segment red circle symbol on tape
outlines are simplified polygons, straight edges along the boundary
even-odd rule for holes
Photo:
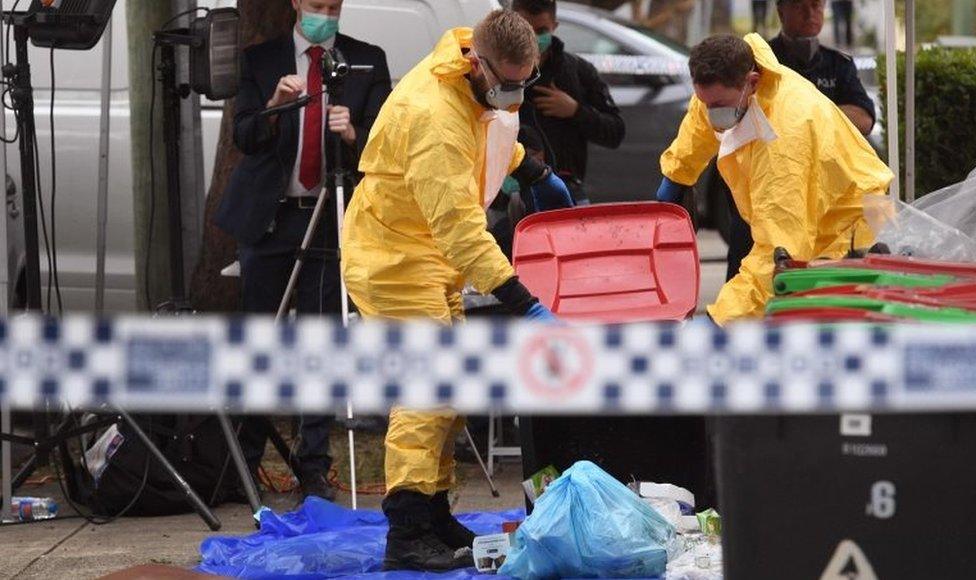
[[[556,400],[577,394],[591,377],[594,369],[594,355],[591,347],[585,339],[572,329],[565,328],[544,330],[529,339],[519,361],[519,375],[530,391],[543,397]]]

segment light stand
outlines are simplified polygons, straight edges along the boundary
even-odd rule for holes
[[[108,22],[116,0],[91,0],[84,2],[65,3],[65,6],[45,7],[39,0],[34,0],[26,12],[4,12],[3,21],[13,28],[16,45],[16,64],[4,64],[2,74],[9,86],[18,131],[24,213],[25,246],[26,306],[27,311],[41,311],[41,292],[39,248],[37,217],[37,197],[34,104],[28,53],[28,40],[32,39],[37,46],[77,50],[87,50],[93,47],[102,35]]]
[[[115,0],[102,0],[65,10],[40,8],[36,1],[28,12],[5,12],[2,19],[14,29],[16,48],[16,64],[5,64],[2,68],[3,76],[9,84],[16,119],[19,141],[24,219],[26,259],[27,310],[40,312],[41,308],[39,245],[37,221],[37,197],[34,104],[28,53],[28,41],[33,37],[36,44],[49,47],[87,50],[97,43],[109,19]],[[73,437],[96,431],[106,425],[123,420],[130,424],[149,452],[159,459],[176,484],[182,488],[190,501],[213,531],[220,528],[219,521],[139,427],[123,410],[83,427],[72,427],[73,419],[70,415],[64,418],[53,435],[48,431],[47,412],[36,428],[35,438],[29,438],[0,432],[0,441],[28,445],[34,448],[34,454],[13,479],[10,486],[11,492],[21,485],[40,466],[48,463],[51,451],[58,449],[62,459],[68,457],[67,442]],[[69,495],[77,489],[73,466],[63,460]],[[0,501],[9,504],[10,497],[2,497]]]
[[[171,299],[160,306],[158,310],[188,313],[192,310],[185,296],[179,151],[180,143],[180,100],[190,96],[191,86],[177,84],[176,71],[176,46],[189,46],[195,65],[200,52],[212,53],[215,43],[220,42],[225,46],[237,47],[237,11],[232,9],[211,10],[206,17],[193,22],[190,29],[180,29],[161,31],[154,34],[153,39],[161,54],[159,69],[162,88],[164,136],[166,155],[169,226],[170,237],[169,246],[171,273]],[[253,513],[257,514],[262,507],[255,482],[251,476],[237,436],[226,413],[217,409],[216,415],[225,437],[228,448]],[[232,82],[219,87],[209,82],[215,77],[210,74],[199,74],[200,65],[195,66],[190,75],[194,82],[194,89],[211,97],[226,98],[236,93],[238,77],[234,68],[228,76],[228,67],[211,67],[212,63],[204,57],[199,62],[205,61],[209,71],[231,77]],[[230,60],[236,64],[238,55],[234,54]]]
[[[185,296],[183,232],[182,221],[182,209],[180,179],[180,101],[189,96],[190,92],[188,85],[177,85],[175,44],[159,38],[165,34],[161,33],[155,37],[161,53],[159,69],[162,88],[163,120],[163,132],[165,149],[168,197],[167,209],[168,213],[170,277],[170,299],[157,308],[172,312],[188,312],[192,310]]]
[[[191,308],[186,297],[180,177],[180,101],[188,97],[192,91],[203,94],[216,101],[236,95],[239,85],[239,16],[236,9],[210,9],[205,17],[194,19],[188,28],[159,31],[153,35],[153,41],[160,51],[159,79],[162,87],[163,125],[167,172],[170,281],[170,299],[156,309],[171,312],[190,312]],[[176,46],[190,47],[190,85],[177,84]]]
[[[21,174],[26,258],[25,268],[26,286],[26,311],[40,312],[42,308],[37,210],[36,153],[35,149],[36,133],[34,118],[34,103],[30,67],[28,60],[28,41],[30,37],[30,28],[35,20],[33,14],[21,13],[8,13],[3,16],[8,26],[13,26],[16,46],[16,64],[5,64],[2,69],[3,76],[9,84],[19,139],[20,169]]]

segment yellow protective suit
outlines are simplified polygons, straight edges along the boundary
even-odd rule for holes
[[[459,293],[466,280],[482,293],[489,293],[515,275],[512,267],[488,231],[483,202],[484,197],[487,126],[481,119],[485,111],[475,100],[465,75],[471,68],[461,49],[470,47],[472,31],[464,28],[447,31],[431,54],[403,78],[384,105],[370,135],[360,163],[360,171],[365,174],[352,199],[344,219],[342,272],[351,297],[363,315],[395,319],[432,318],[445,323],[461,316]],[[514,170],[524,158],[524,149],[517,145],[509,169]]]
[[[349,292],[360,313],[369,318],[399,319],[426,318],[448,324],[463,317],[460,293],[466,280],[482,293],[489,293],[514,276],[514,270],[489,232],[484,209],[487,125],[483,120],[485,109],[475,100],[466,75],[472,68],[462,51],[471,47],[472,29],[462,28],[447,31],[433,51],[402,79],[385,103],[373,127],[359,166],[364,176],[354,194],[344,219],[341,270]],[[388,493],[403,490],[431,495],[450,488],[454,474],[453,441],[463,422],[452,410],[430,413],[396,409],[391,413],[386,445],[386,483]],[[524,149],[516,144],[509,167],[512,172],[524,159]]]
[[[772,293],[773,252],[776,247],[785,247],[795,259],[840,258],[852,247],[868,247],[873,237],[863,217],[863,196],[884,194],[893,176],[845,114],[806,79],[779,63],[768,44],[757,34],[750,34],[744,39],[752,48],[761,76],[755,97],[778,137],[771,141],[756,140],[717,161],[719,172],[730,188],[739,212],[751,228],[755,246],[743,261],[739,274],[723,287],[716,302],[707,311],[719,325],[740,318],[761,317]],[[719,150],[720,143],[708,120],[706,107],[697,97],[693,97],[676,139],[661,158],[662,174],[680,184],[693,185]]]

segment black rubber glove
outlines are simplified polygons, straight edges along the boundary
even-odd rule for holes
[[[514,276],[493,291],[492,294],[513,314],[519,316],[525,316],[533,306],[540,302],[519,280],[517,276]]]

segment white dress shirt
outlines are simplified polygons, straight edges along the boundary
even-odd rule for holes
[[[300,183],[300,175],[305,125],[305,107],[299,109],[299,129],[297,154],[286,194],[289,197],[318,196],[322,191],[326,169],[323,160],[322,173],[323,177],[316,186],[311,189],[307,189]],[[307,52],[312,44],[294,28],[293,32],[295,46],[296,70],[298,75],[307,81],[310,62],[310,58]],[[324,93],[321,97],[323,108],[323,132],[328,132],[327,116],[324,108],[328,101],[327,97]],[[327,51],[334,46],[335,36],[318,45]],[[306,87],[306,92],[302,94],[314,94],[321,91],[323,87]],[[323,139],[323,151],[325,146]]]

